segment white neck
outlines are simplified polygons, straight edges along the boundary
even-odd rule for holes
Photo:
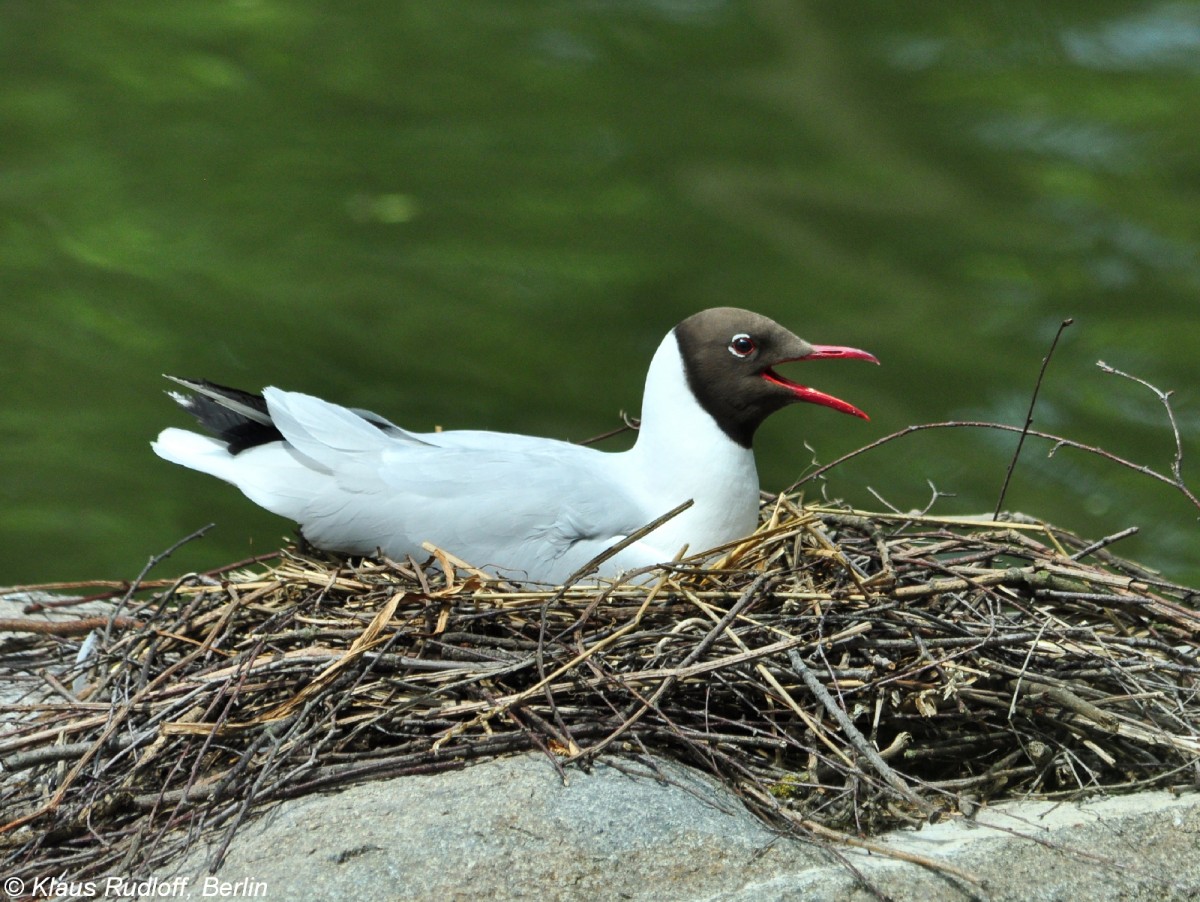
[[[627,455],[634,474],[642,483],[643,496],[651,500],[658,516],[690,498],[696,504],[660,529],[648,539],[671,554],[686,543],[694,553],[750,533],[757,521],[758,481],[753,452],[730,439],[696,400],[688,384],[678,343],[673,331],[667,335],[655,353],[647,375],[638,439]]]

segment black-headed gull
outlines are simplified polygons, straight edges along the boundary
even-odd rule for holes
[[[547,438],[482,431],[409,432],[374,414],[272,387],[257,395],[200,381],[178,379],[192,394],[171,393],[215,438],[175,428],[165,429],[151,446],[160,457],[230,482],[261,507],[299,523],[306,539],[319,548],[356,554],[427,558],[426,542],[484,569],[521,581],[559,583],[616,543],[690,499],[693,505],[605,561],[597,573],[605,577],[673,559],[685,545],[695,553],[747,536],[756,526],[759,490],[751,438],[766,416],[796,401],[815,403],[866,419],[866,415],[848,403],[780,376],[773,368],[785,362],[823,358],[854,358],[878,362],[872,354],[853,348],[809,344],[765,316],[735,308],[713,308],[687,318],[668,333],[656,351],[647,374],[637,440],[628,451],[608,452]]]

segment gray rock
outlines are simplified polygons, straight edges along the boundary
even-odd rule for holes
[[[770,832],[709,778],[679,764],[658,762],[664,780],[630,775],[603,763],[590,773],[570,769],[565,785],[546,758],[531,754],[482,763],[460,771],[382,781],[284,803],[244,827],[232,843],[223,866],[210,878],[205,863],[216,844],[197,847],[160,879],[185,876],[193,898],[220,887],[244,897],[297,900],[572,899],[789,900],[864,900],[875,898],[837,857],[842,856],[880,891],[897,900],[1183,900],[1200,895],[1200,797],[1147,793],[1072,805],[1047,802],[1008,804],[982,810],[974,824],[957,820],[877,839],[881,845],[941,860],[979,876],[980,886],[938,871],[841,846],[834,852]]]
[[[335,795],[311,797],[286,803],[241,831],[216,877],[229,883],[249,879],[267,884],[266,899],[315,900],[352,897],[361,900],[494,898],[499,899],[663,898],[736,891],[750,879],[767,880],[774,872],[775,836],[704,775],[670,762],[658,762],[664,781],[632,776],[601,763],[590,773],[569,769],[566,786],[545,756],[529,755],[502,759],[443,774],[402,778],[357,786]],[[200,893],[207,850],[196,850],[178,872],[192,876],[190,891]],[[823,859],[815,850],[787,848],[788,858],[801,854],[813,864]]]
[[[961,902],[978,899],[1005,902],[1038,902],[1194,900],[1200,896],[1200,863],[1196,855],[1200,833],[1200,794],[1177,796],[1164,792],[1150,792],[1077,803],[1031,802],[1007,803],[983,809],[973,821],[953,820],[914,831],[901,831],[879,838],[882,846],[944,862],[981,878],[978,885],[936,871],[848,849],[845,856],[881,894],[894,899],[927,902]],[[876,897],[842,870],[825,866],[804,871],[784,871],[765,882],[748,882],[740,891],[712,897],[730,902],[807,899],[865,902]]]

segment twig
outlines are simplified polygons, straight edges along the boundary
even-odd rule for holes
[[[620,415],[623,425],[604,432],[586,439],[580,441],[576,444],[587,446],[594,445],[613,437],[629,432],[636,432],[640,426],[640,421],[634,418],[624,411],[621,411]]]
[[[1049,349],[1042,361],[1041,365],[1030,400],[1024,424],[1019,437],[1013,456],[1007,469],[994,512],[994,517],[999,518],[1011,479],[1019,458],[1026,436],[1034,421],[1034,411],[1043,380],[1049,363],[1053,355],[1061,335],[1073,322],[1073,318],[1067,318],[1061,322],[1052,341]]]
[[[1139,527],[1131,526],[1087,545],[1070,555],[1071,560],[1079,560],[1105,548],[1123,539],[1139,533]]]
[[[204,536],[215,524],[209,523],[174,543],[165,550],[151,557],[142,570],[130,585],[120,600],[114,607],[109,616],[109,621],[104,630],[104,640],[108,640],[120,613],[126,604],[138,590],[143,580],[151,570],[181,547],[190,542]]]
[[[96,629],[106,628],[115,629],[136,629],[143,626],[144,621],[126,617],[97,616],[95,617],[69,620],[51,621],[24,619],[0,619],[0,631],[33,633],[66,637],[84,635]]]
[[[860,848],[880,856],[918,865],[931,871],[945,873],[977,886],[982,886],[984,881],[978,875],[943,861],[898,849],[876,842],[861,839],[833,830],[809,819],[800,820],[802,826],[816,836],[853,847]]]
[[[948,421],[909,426],[885,436],[846,454],[814,470],[795,482],[785,491],[791,492],[843,463],[904,437],[919,432],[936,429],[963,428],[993,429],[1001,431],[1021,433],[1054,442],[1054,451],[1061,447],[1070,447],[1102,458],[1108,461],[1164,483],[1181,492],[1195,506],[1200,510],[1200,500],[1185,485],[1181,485],[1175,478],[1129,460],[1104,449],[1036,430],[1011,425],[985,421]]]
[[[789,650],[787,654],[789,662],[808,688],[836,721],[856,751],[869,761],[879,775],[908,801],[921,811],[931,814],[937,809],[930,803],[914,794],[908,786],[891,768],[858,730],[842,708],[836,702],[795,650]]]
[[[620,541],[611,546],[584,564],[567,578],[564,582],[564,588],[571,586],[592,572],[603,563],[637,542],[670,520],[692,507],[695,503],[693,499],[689,499],[661,516],[648,523]]]
[[[1183,448],[1181,435],[1171,401],[1172,391],[1162,391],[1144,379],[1129,374],[1110,366],[1103,361],[1098,361],[1097,365],[1102,371],[1131,380],[1149,389],[1162,403],[1169,421],[1173,436],[1175,451],[1171,466],[1173,479],[1171,484],[1193,502],[1200,509],[1200,500],[1187,486],[1182,476]]]

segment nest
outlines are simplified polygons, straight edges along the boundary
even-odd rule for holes
[[[540,748],[558,768],[602,755],[677,759],[714,775],[772,826],[812,836],[857,835],[971,811],[995,800],[1195,785],[1200,754],[1196,595],[1050,526],[1021,522],[981,522],[803,507],[794,495],[765,501],[760,531],[720,560],[682,560],[641,585],[588,584],[532,592],[486,576],[442,554],[434,566],[310,556],[290,550],[250,568],[182,579],[154,593],[131,587],[110,617],[10,639],[0,646],[5,679],[30,687],[14,728],[0,739],[0,872],[26,877],[69,871],[75,878],[149,871],[184,850],[200,833],[222,835],[213,866],[241,823],[265,804],[363,781],[459,767],[470,760]]]

